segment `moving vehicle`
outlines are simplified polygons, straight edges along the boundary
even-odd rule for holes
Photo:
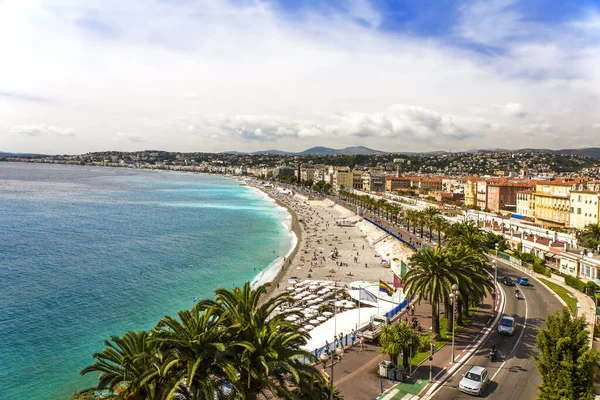
[[[503,277],[501,281],[504,285],[509,286],[515,286],[515,282],[509,277]]]
[[[515,327],[516,325],[515,321],[513,317],[505,316],[503,316],[500,320],[500,321],[497,328],[498,333],[504,335],[513,335],[515,331]]]
[[[523,277],[519,277],[517,281],[518,284],[522,286],[529,286],[529,282],[528,278]]]
[[[497,354],[497,350],[495,346],[492,346],[490,349],[490,361],[494,362],[496,359]]]
[[[465,393],[479,396],[483,393],[489,383],[489,378],[487,370],[485,368],[478,366],[472,366],[469,370],[463,377],[459,383],[458,388],[461,391]]]

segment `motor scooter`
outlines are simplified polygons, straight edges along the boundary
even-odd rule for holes
[[[494,362],[496,360],[497,352],[497,351],[493,346],[490,350],[490,355],[489,353],[490,359],[490,361]]]

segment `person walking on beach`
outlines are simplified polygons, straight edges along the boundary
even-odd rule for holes
[[[330,345],[328,341],[326,339],[324,349],[325,354],[329,355],[330,353]]]
[[[354,347],[354,344],[356,340],[356,333],[354,329],[352,327],[351,333],[352,347]]]

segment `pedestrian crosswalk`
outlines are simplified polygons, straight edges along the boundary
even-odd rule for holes
[[[379,400],[419,400],[420,398],[419,396],[408,393],[403,396],[402,398],[398,397],[398,396],[400,392],[399,390],[395,388],[391,390],[383,397]]]

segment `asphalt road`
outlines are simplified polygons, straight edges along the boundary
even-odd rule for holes
[[[444,384],[440,390],[436,392],[432,398],[437,400],[456,399],[471,399],[474,397],[457,390],[458,384],[463,375],[473,366],[484,366],[488,371],[491,381],[481,397],[489,399],[536,400],[537,387],[541,382],[541,378],[537,369],[533,355],[536,351],[535,346],[536,337],[540,327],[544,326],[546,316],[550,313],[560,310],[563,306],[548,289],[537,285],[535,281],[528,287],[519,287],[522,293],[521,299],[517,300],[514,293],[515,287],[501,285],[506,295],[504,314],[515,318],[517,326],[514,336],[503,336],[498,334],[495,328],[493,332],[477,351],[471,359],[463,365],[451,379]],[[499,262],[498,269],[498,279],[506,274],[515,280],[519,276],[519,271]],[[496,344],[498,351],[497,359],[491,363],[489,353],[492,342]]]

